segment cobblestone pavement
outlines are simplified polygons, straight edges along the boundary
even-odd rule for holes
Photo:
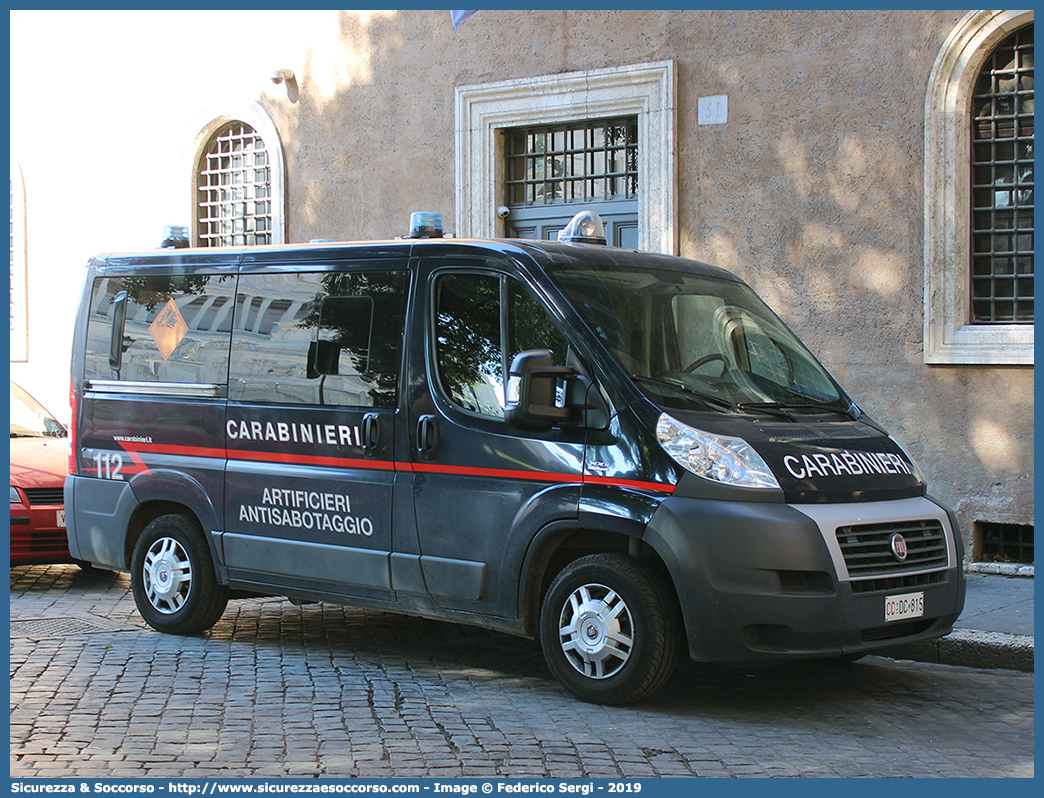
[[[11,568],[11,777],[453,777],[912,776],[1033,776],[1033,675],[870,658],[849,666],[808,665],[748,672],[684,665],[663,691],[644,704],[609,709],[575,701],[552,681],[536,643],[480,629],[320,604],[297,607],[278,599],[234,600],[211,634],[187,639],[154,633],[137,616],[126,575],[81,571],[72,565]]]

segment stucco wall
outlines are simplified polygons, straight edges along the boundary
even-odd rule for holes
[[[119,226],[94,208],[118,207],[122,197],[109,171],[129,142],[117,132],[146,127],[176,143],[177,159],[149,165],[158,191],[177,196],[182,219],[156,219],[150,242],[165,224],[189,222],[188,146],[205,118],[252,101],[265,108],[279,132],[286,162],[287,240],[384,238],[404,234],[412,210],[440,210],[451,233],[455,198],[454,87],[531,76],[673,60],[676,80],[677,236],[680,253],[737,271],[781,314],[868,413],[882,421],[921,464],[935,495],[956,509],[967,537],[975,520],[1033,524],[1033,367],[927,367],[922,362],[924,105],[929,73],[945,37],[965,13],[960,11],[483,11],[453,31],[447,11],[252,12],[241,38],[255,43],[249,54],[214,60],[213,42],[193,41],[185,32],[206,29],[203,12],[188,12],[157,28],[153,17],[122,14],[125,25],[139,23],[134,69],[178,99],[167,108],[106,102],[114,93],[76,102],[87,127],[103,120],[109,133],[94,140],[97,164],[87,164],[79,180],[91,188],[92,200],[76,223],[91,228],[81,258],[67,240],[52,254],[42,225],[30,230],[31,266],[49,279],[71,280],[93,250],[127,248]],[[108,32],[99,28],[92,47],[74,45],[72,33],[96,18],[64,16],[60,22],[26,15],[12,17],[12,35],[70,27],[63,57],[105,59]],[[31,143],[23,143],[30,215],[57,204],[40,186],[53,169]],[[697,126],[697,98],[727,94],[729,119],[725,125]],[[295,70],[295,85],[272,85],[266,77],[276,67]],[[32,117],[60,124],[57,101]],[[30,379],[40,349],[21,370]],[[21,126],[14,97],[12,129]],[[67,324],[53,332],[62,346]],[[74,306],[75,289],[59,300]],[[118,72],[129,82],[126,57]]]

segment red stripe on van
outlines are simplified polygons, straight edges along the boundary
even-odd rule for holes
[[[458,466],[448,466],[426,463],[400,464],[398,467],[424,473],[432,473],[455,474],[465,476],[480,476],[498,478],[513,478],[533,481],[568,482],[623,487],[669,493],[673,493],[677,486],[671,484],[606,477],[595,477],[586,475],[512,470],[474,468]]]
[[[665,483],[631,480],[609,477],[584,476],[584,484],[602,485],[620,487],[627,487],[637,489],[668,493],[672,493],[676,490],[676,485]]]
[[[653,482],[576,474],[468,467],[418,462],[400,462],[291,454],[284,453],[213,449],[199,447],[177,446],[124,442],[125,451],[136,451],[193,456],[228,458],[234,460],[354,468],[389,471],[394,470],[411,471],[417,473],[433,473],[546,482],[590,484],[646,490],[671,494],[677,486],[667,483]]]
[[[182,446],[126,441],[117,442],[126,452],[140,452],[216,458],[225,459],[227,450],[200,447]]]
[[[415,472],[452,474],[464,476],[479,476],[486,477],[558,482],[582,482],[582,476],[578,474],[565,474],[550,472],[543,472],[454,466],[415,462],[407,464],[401,463],[397,465],[405,470],[411,470]]]
[[[282,453],[216,449],[211,448],[142,443],[138,442],[120,442],[126,452],[141,452],[188,456],[206,457],[263,462],[271,462],[340,467],[354,467],[378,470],[395,470],[395,464],[387,461],[304,455]]]
[[[130,457],[135,467],[142,469],[136,473],[138,473],[151,475],[151,471],[138,452],[131,450],[125,450]],[[124,468],[124,474],[132,473],[130,469]]]
[[[347,467],[376,470],[396,470],[395,462],[366,459],[353,459],[337,457],[301,455],[281,453],[228,450],[228,459],[267,462],[275,462],[305,465],[319,465],[324,466]]]

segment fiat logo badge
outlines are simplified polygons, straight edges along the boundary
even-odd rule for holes
[[[892,552],[896,559],[901,562],[907,558],[908,552],[907,544],[903,536],[896,532],[891,538],[890,544]]]

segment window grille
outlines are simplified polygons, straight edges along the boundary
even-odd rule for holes
[[[200,246],[249,246],[272,243],[271,190],[269,157],[262,139],[248,124],[234,121],[220,129],[210,141],[200,169],[198,234]]]
[[[1031,26],[1017,31],[999,45],[981,70],[972,99],[972,212],[971,312],[973,324],[1031,324],[1033,320],[1033,30]]]
[[[638,155],[637,118],[629,118],[591,121],[563,125],[513,129],[506,132],[506,178],[507,204],[517,206],[552,205],[576,202],[598,202],[635,199],[638,191]]]
[[[1025,525],[990,522],[975,522],[973,526],[973,560],[977,562],[992,562],[1026,564],[1033,564],[1034,530],[1033,525]]]

